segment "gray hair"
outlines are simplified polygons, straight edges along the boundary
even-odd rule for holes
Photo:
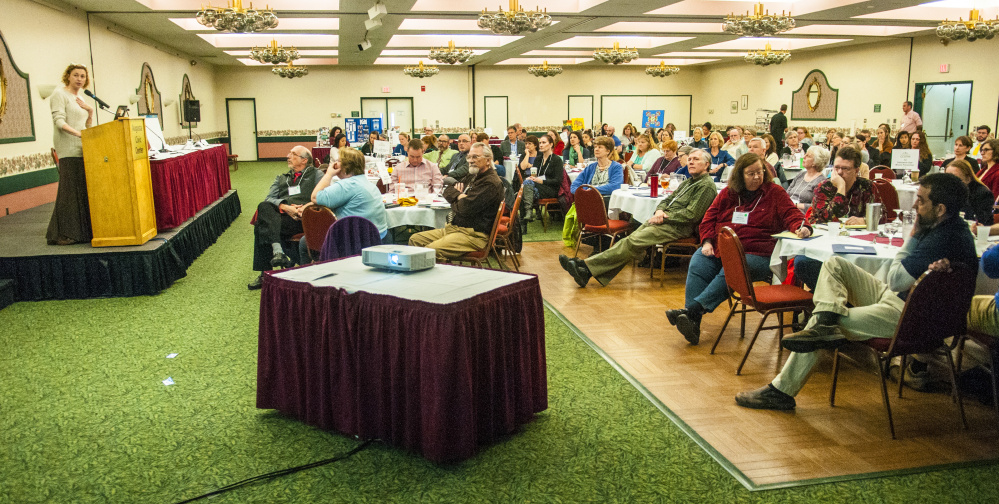
[[[749,144],[752,144],[758,142],[762,143],[762,147],[765,151],[768,147],[768,143],[765,138],[761,137],[753,137],[749,142]]]
[[[493,155],[490,146],[482,142],[476,142],[471,145],[470,150],[476,148],[476,147],[480,148],[482,152],[482,156],[492,161],[493,159]]]
[[[684,145],[680,147],[679,147],[677,151],[678,156],[679,155],[689,155],[689,153],[695,149],[689,145]],[[696,149],[699,150],[703,150],[701,149]]]
[[[701,153],[702,159],[705,159],[710,166],[712,156],[705,149],[697,148],[690,148],[690,146],[683,146],[690,149],[687,153],[688,156],[693,153],[697,152]]]
[[[303,158],[306,162],[306,166],[310,166],[314,164],[314,161],[311,153],[309,149],[307,149],[303,146],[298,145],[300,146],[296,146],[291,150],[296,151],[296,154]],[[301,149],[297,152],[296,149]]]
[[[790,129],[785,135],[784,139],[787,140],[794,138],[793,139],[797,140],[798,137],[797,130],[793,129]]]
[[[806,155],[812,155],[816,167],[823,168],[827,166],[830,158],[830,152],[821,146],[816,145],[811,147],[806,151]]]

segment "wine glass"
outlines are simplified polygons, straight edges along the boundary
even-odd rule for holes
[[[897,216],[895,220],[887,222],[885,226],[885,231],[888,236],[888,247],[889,251],[893,246],[892,242],[894,235],[900,231],[902,226],[902,223]]]

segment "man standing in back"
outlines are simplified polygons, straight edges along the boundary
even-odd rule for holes
[[[899,132],[905,131],[911,134],[914,133],[921,128],[922,124],[921,118],[919,114],[912,110],[912,101],[905,101],[902,106],[903,114],[899,127]]]
[[[782,104],[778,113],[771,118],[769,131],[771,135],[775,140],[775,148],[778,153],[783,149],[784,145],[783,140],[785,137],[788,126],[786,114],[787,108],[787,104]]]

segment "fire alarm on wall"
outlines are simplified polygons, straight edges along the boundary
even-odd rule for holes
[[[783,83],[783,78],[780,78],[779,83],[781,86]]]
[[[426,87],[425,85],[421,85],[421,92],[425,92],[426,91]]]

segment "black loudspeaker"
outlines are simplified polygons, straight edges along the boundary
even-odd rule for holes
[[[200,104],[199,100],[185,100],[183,109],[184,113],[184,122],[196,123],[200,122]]]

